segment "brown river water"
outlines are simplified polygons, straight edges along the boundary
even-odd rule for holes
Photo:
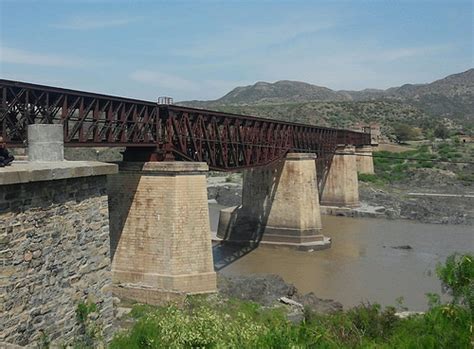
[[[427,306],[426,292],[441,293],[441,285],[435,273],[437,263],[444,262],[447,256],[455,252],[474,252],[474,230],[473,226],[423,224],[410,221],[367,218],[353,218],[329,216],[322,216],[323,226],[323,234],[332,238],[332,248],[323,251],[305,252],[281,248],[260,247],[252,250],[237,250],[227,247],[215,246],[213,251],[216,270],[225,275],[242,275],[268,273],[279,274],[286,282],[293,283],[302,293],[313,292],[319,297],[337,300],[347,308],[364,302],[375,302],[385,305],[396,305],[396,299],[403,296],[403,304],[411,310],[425,310]],[[216,231],[221,206],[214,204],[209,204],[211,230]],[[392,248],[392,246],[411,245],[410,250]]]

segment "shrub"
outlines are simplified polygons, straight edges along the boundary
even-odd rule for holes
[[[305,320],[300,324],[293,324],[288,321],[282,308],[263,308],[254,303],[235,300],[213,302],[201,297],[190,297],[183,309],[172,306],[155,308],[147,306],[136,305],[130,314],[138,320],[132,329],[117,334],[111,343],[110,348],[241,348],[472,348],[472,309],[464,305],[472,306],[473,259],[471,254],[450,256],[444,265],[438,266],[437,271],[440,278],[453,295],[453,302],[441,305],[439,295],[429,295],[431,307],[424,315],[416,315],[401,320],[395,314],[395,307],[387,307],[383,309],[379,304],[362,304],[345,312],[341,311],[330,315],[317,314],[305,308]]]
[[[97,347],[98,343],[102,342],[102,327],[96,321],[91,318],[92,315],[97,312],[97,305],[92,302],[88,301],[79,303],[76,309],[76,318],[79,324],[78,332],[74,338],[72,345],[72,347],[77,349],[82,348],[90,348]]]
[[[442,282],[445,289],[453,298],[453,304],[463,304],[468,305],[474,317],[474,255],[470,254],[461,255],[459,254],[453,254],[447,258],[445,265],[438,265],[436,271],[438,276]]]

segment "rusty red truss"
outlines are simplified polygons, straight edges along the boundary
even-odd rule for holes
[[[282,158],[289,152],[315,152],[323,168],[327,167],[338,144],[347,144],[358,145],[370,144],[370,134],[345,130],[308,125],[171,105],[159,104],[153,102],[98,94],[7,80],[0,80],[0,133],[10,146],[21,146],[26,144],[26,125],[34,123],[61,123],[64,128],[64,138],[66,146],[115,147],[126,147],[125,158],[129,160],[182,160],[207,162],[212,169],[221,170],[233,170],[265,165]]]

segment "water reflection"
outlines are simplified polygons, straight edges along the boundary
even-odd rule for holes
[[[437,262],[443,262],[448,255],[456,251],[465,252],[474,251],[474,235],[471,227],[422,224],[406,221],[391,221],[379,219],[362,219],[327,216],[323,216],[323,233],[333,239],[332,248],[312,253],[273,248],[241,249],[234,247],[214,247],[214,254],[216,269],[225,274],[272,273],[278,274],[304,292],[314,291],[319,297],[336,299],[346,306],[356,305],[362,301],[378,302],[384,305],[393,305],[398,297],[403,297],[406,306],[413,310],[422,310],[427,308],[425,293],[430,292],[440,292],[440,284],[434,272]],[[215,231],[217,225],[219,205],[210,205],[211,225]],[[411,250],[392,248],[392,246],[411,245]]]

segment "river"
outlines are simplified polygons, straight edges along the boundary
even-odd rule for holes
[[[367,218],[353,218],[329,216],[322,216],[323,234],[332,238],[332,247],[326,250],[313,252],[305,252],[282,248],[259,247],[250,251],[244,251],[241,256],[233,249],[214,246],[214,257],[216,268],[225,275],[247,275],[253,273],[271,273],[281,275],[286,282],[293,283],[302,293],[313,292],[319,297],[337,300],[347,308],[364,302],[375,302],[385,305],[396,305],[396,299],[403,296],[403,304],[411,310],[427,310],[426,292],[441,293],[441,285],[435,273],[437,263],[444,262],[447,256],[455,252],[474,252],[474,233],[473,226],[423,224],[410,221]],[[211,230],[216,231],[221,205],[209,204]],[[401,245],[409,245],[413,248],[408,250],[392,248]]]

